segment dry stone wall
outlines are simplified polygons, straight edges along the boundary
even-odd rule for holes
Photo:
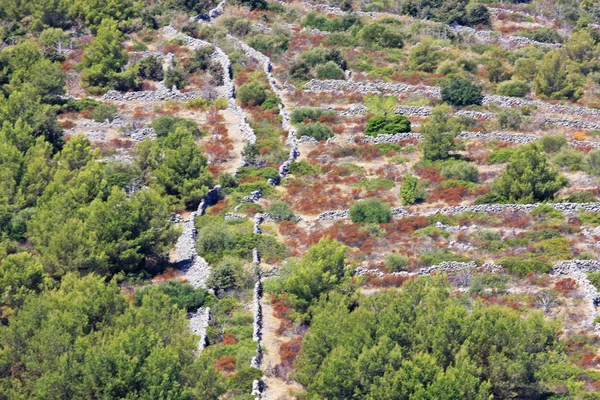
[[[425,210],[419,213],[410,213],[407,209],[399,207],[392,209],[392,217],[402,217],[412,215],[419,215],[428,216],[438,214],[452,215],[467,212],[496,213],[501,213],[505,211],[521,211],[529,213],[541,204],[483,204],[479,205],[454,206]],[[544,203],[547,205],[559,211],[570,214],[574,214],[582,210],[586,212],[600,212],[600,202],[592,202],[588,203]],[[316,217],[316,221],[326,221],[346,219],[350,218],[349,210],[330,210],[322,213]]]
[[[314,79],[303,85],[308,91],[319,92],[347,91],[364,94],[376,94],[387,93],[397,95],[409,93],[436,99],[441,99],[441,89],[437,87],[421,85],[412,85],[400,83],[376,82],[364,82],[337,80],[322,80]],[[485,95],[481,104],[493,104],[508,108],[530,106],[544,109],[551,113],[600,119],[600,109],[547,103],[542,101],[505,96]],[[416,107],[404,106],[398,109],[408,113],[413,112],[417,115],[427,116],[427,107],[420,108]],[[572,125],[574,120],[565,120],[548,118],[546,122],[568,127]],[[492,114],[482,113],[481,115],[477,114],[477,118],[489,119]],[[598,129],[600,126],[593,124],[586,127],[575,129]]]
[[[289,173],[289,166],[291,162],[295,161],[300,154],[296,137],[296,128],[291,124],[289,115],[283,102],[283,94],[276,79],[272,73],[272,66],[270,58],[261,53],[234,36],[228,34],[227,37],[249,57],[258,60],[261,64],[266,75],[270,88],[274,93],[282,102],[278,104],[279,112],[282,118],[282,126],[284,130],[288,132],[287,142],[290,149],[288,159],[280,166],[277,179],[269,179],[268,182],[273,185],[278,185],[281,179]]]

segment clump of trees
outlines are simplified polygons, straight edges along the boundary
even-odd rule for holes
[[[121,71],[127,62],[128,58],[127,53],[123,47],[122,43],[123,39],[122,33],[118,30],[116,21],[109,19],[105,19],[99,26],[97,34],[88,47],[84,51],[82,62],[80,65],[82,72],[81,78],[83,84],[87,91],[94,94],[98,94],[110,89],[125,90],[135,88],[139,85],[138,74],[136,68],[131,68],[125,71]]]
[[[0,344],[6,357],[1,364],[3,370],[14,370],[12,374],[2,374],[0,394],[8,398],[161,398],[166,391],[175,398],[216,399],[225,392],[223,379],[208,359],[195,357],[198,338],[191,333],[185,309],[179,307],[162,287],[149,287],[136,305],[128,300],[114,280],[107,284],[104,278],[91,274],[83,277],[68,273],[57,288],[27,295],[19,312],[8,317],[10,323],[0,325]],[[116,375],[115,371],[131,371]]]
[[[289,73],[291,78],[303,81],[313,79],[314,75],[312,71],[314,69],[319,79],[345,79],[345,71],[347,67],[347,63],[338,49],[333,49],[321,47],[316,47],[305,51],[290,65]]]
[[[306,389],[308,397],[337,398],[410,398],[421,396],[443,399],[453,398],[472,399],[542,396],[562,380],[564,374],[576,380],[583,371],[555,358],[562,350],[558,342],[559,324],[545,320],[543,314],[531,313],[526,317],[509,308],[498,306],[486,307],[478,303],[472,308],[460,298],[450,296],[451,288],[443,278],[421,278],[404,283],[403,291],[389,291],[370,296],[352,297],[332,292],[313,308],[311,325],[302,343],[302,348],[296,362],[296,378]]]
[[[346,249],[343,245],[332,239],[324,238],[314,245],[310,247],[306,254],[300,259],[288,259],[283,267],[279,280],[269,284],[272,291],[286,294],[286,301],[294,307],[299,312],[306,312],[312,304],[318,300],[321,295],[334,289],[339,285],[343,284],[346,279],[344,268]]]

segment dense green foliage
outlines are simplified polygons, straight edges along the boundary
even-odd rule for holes
[[[548,165],[545,155],[541,151],[540,145],[532,144],[518,148],[511,158],[503,175],[494,182],[494,190],[503,198],[510,202],[514,202],[529,203],[548,200],[553,198],[558,190],[564,186],[567,182],[566,178]]]
[[[134,305],[127,300],[115,283],[105,284],[101,278],[92,275],[82,278],[69,274],[64,277],[59,288],[27,296],[19,313],[9,319],[9,326],[0,326],[0,346],[3,356],[0,362],[0,396],[7,398],[48,399],[128,398],[143,399],[169,398],[174,399],[215,399],[224,392],[219,376],[210,364],[195,356],[197,338],[189,330],[185,311],[179,308],[157,287],[150,288],[143,297],[140,305]],[[13,373],[5,375],[9,368]]]
[[[377,198],[370,198],[356,201],[350,208],[350,217],[353,222],[362,223],[381,223],[388,222],[391,218],[391,207],[386,203]]]
[[[536,398],[545,393],[544,378],[551,376],[560,347],[557,342],[558,324],[544,321],[543,315],[534,314],[524,319],[514,310],[498,306],[486,307],[479,303],[468,305],[460,298],[450,297],[450,287],[441,279],[422,278],[407,283],[402,290],[355,298],[334,294],[322,299],[314,308],[311,326],[302,343],[302,349],[296,363],[297,369],[296,378],[307,388],[307,398],[385,398],[488,399],[492,395],[496,398]]]
[[[147,180],[162,193],[172,197],[174,201],[180,202],[191,209],[196,207],[212,185],[212,179],[207,169],[207,158],[194,140],[193,129],[189,129],[188,123],[173,120],[174,124],[166,129],[175,129],[167,133],[167,136],[155,141],[146,140],[138,144],[134,150],[136,157],[136,163],[141,171],[152,172]],[[161,120],[160,129],[164,129]],[[175,126],[182,123],[183,127]]]
[[[421,131],[424,137],[423,146],[423,158],[430,161],[441,160],[449,159],[452,151],[458,148],[455,139],[458,132],[457,126],[453,124],[450,118],[448,109],[443,107],[433,109],[432,115],[422,127]]]
[[[296,136],[299,138],[303,136],[311,137],[319,141],[329,139],[333,134],[331,128],[324,124],[320,122],[311,122],[313,123],[302,124],[298,127]]]
[[[410,205],[414,204],[421,199],[423,195],[419,187],[419,183],[418,178],[411,174],[407,174],[403,176],[401,188],[400,192],[402,204],[406,205]]]
[[[442,83],[441,95],[443,100],[454,106],[461,107],[472,105],[480,105],[483,98],[481,88],[473,84],[469,79],[455,76],[451,76]]]
[[[334,240],[330,239],[322,239],[315,245],[311,246],[301,260],[289,259],[283,267],[278,281],[272,283],[272,290],[287,294],[287,301],[299,311],[304,312],[323,294],[333,289],[342,283],[345,275],[344,268],[346,248]]]
[[[370,118],[367,122],[365,130],[365,134],[371,136],[376,136],[380,134],[391,134],[407,132],[411,132],[411,124],[407,117],[403,115],[394,115],[389,117],[383,116],[375,116]]]
[[[198,288],[194,288],[190,283],[183,283],[173,280],[154,286],[147,286],[140,289],[135,292],[135,302],[136,306],[141,306],[144,301],[144,297],[152,294],[158,291],[166,294],[171,302],[181,308],[187,310],[195,309],[204,305],[208,293],[204,289]]]

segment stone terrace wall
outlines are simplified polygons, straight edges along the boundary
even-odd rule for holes
[[[364,94],[378,94],[383,92],[398,95],[409,93],[437,99],[441,99],[441,90],[439,87],[420,85],[412,85],[401,83],[375,82],[362,82],[338,80],[322,80],[314,79],[303,85],[307,90],[317,92],[349,91]],[[552,113],[571,115],[581,117],[588,117],[600,119],[600,109],[596,109],[578,106],[570,106],[557,104],[553,104],[535,100],[530,100],[514,97],[491,95],[485,95],[481,104],[494,104],[504,107],[516,107],[533,106],[544,109]]]
[[[542,204],[487,204],[463,206],[453,206],[434,209],[426,209],[419,213],[412,213],[407,209],[399,207],[392,209],[392,217],[402,217],[412,215],[419,215],[428,216],[436,214],[444,214],[449,215],[458,214],[466,212],[500,213],[507,211],[519,211],[530,212]],[[544,204],[550,206],[559,211],[567,213],[575,213],[581,210],[588,212],[600,212],[600,202],[592,202],[590,203],[546,203]],[[316,221],[338,220],[351,218],[348,210],[331,210],[322,213],[316,217]]]

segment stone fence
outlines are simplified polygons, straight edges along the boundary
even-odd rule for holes
[[[303,85],[307,90],[317,92],[349,91],[364,94],[379,94],[384,92],[391,94],[400,95],[408,93],[422,95],[430,98],[437,99],[441,99],[441,90],[439,87],[422,85],[413,85],[401,83],[377,82],[365,82],[338,80],[322,80],[314,79]],[[544,109],[552,113],[571,115],[581,117],[588,117],[600,119],[600,109],[547,103],[542,101],[514,97],[491,95],[487,95],[483,97],[482,104],[494,104],[503,107],[520,107],[531,106]],[[405,111],[410,111],[412,108],[406,108]]]
[[[586,212],[600,212],[600,202],[592,202],[588,203],[549,203],[527,204],[488,204],[461,206],[452,206],[434,209],[424,209],[420,212],[412,212],[404,208],[398,207],[392,209],[392,217],[402,217],[414,215],[430,216],[436,214],[452,215],[467,212],[496,213],[501,213],[505,211],[521,211],[529,213],[537,207],[541,205],[546,205],[562,212],[572,214],[582,210]],[[349,219],[350,217],[349,210],[330,210],[322,213],[315,218],[316,221],[325,221]]]

